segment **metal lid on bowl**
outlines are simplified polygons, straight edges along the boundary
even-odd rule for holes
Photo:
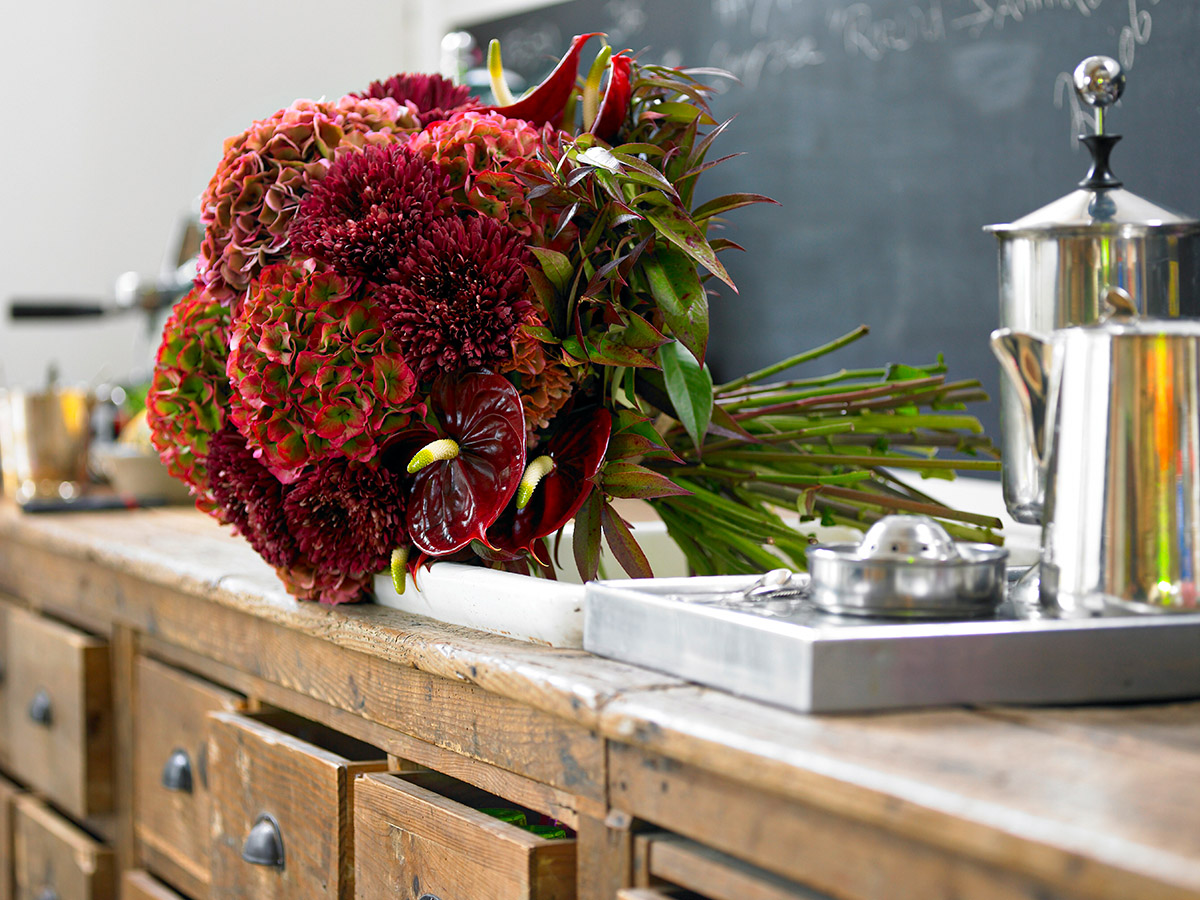
[[[1109,57],[1095,56],[1082,61],[1074,72],[1074,86],[1081,99],[1096,109],[1096,133],[1078,137],[1092,155],[1090,169],[1077,190],[1010,223],[989,225],[984,229],[999,236],[1064,235],[1079,233],[1098,233],[1137,237],[1150,232],[1187,234],[1200,232],[1200,221],[1151,202],[1125,189],[1110,168],[1109,157],[1121,135],[1104,133],[1104,111],[1123,94],[1125,75],[1120,65]]]

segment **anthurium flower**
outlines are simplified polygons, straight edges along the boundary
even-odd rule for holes
[[[555,127],[560,127],[568,100],[576,85],[580,53],[584,44],[599,32],[575,36],[568,51],[553,70],[538,86],[518,100],[508,105],[487,107],[491,110],[510,118],[522,119],[538,126],[549,123]]]
[[[603,140],[611,142],[624,122],[628,109],[632,91],[631,76],[632,58],[625,56],[623,52],[612,57],[610,61],[610,74],[609,81],[595,120],[590,130],[595,135]]]
[[[525,461],[525,425],[520,396],[514,386],[501,376],[479,371],[451,378],[439,379],[430,394],[431,409],[441,425],[438,432],[404,433],[398,443],[408,449],[430,439],[422,450],[415,454],[409,469],[414,475],[407,510],[407,526],[412,543],[426,555],[441,556],[457,551],[476,539],[487,543],[487,531],[517,491]]]
[[[611,432],[611,413],[602,408],[576,414],[569,419],[544,448],[532,454],[514,503],[508,506],[489,532],[491,546],[504,550],[532,550],[535,541],[560,529],[578,512],[593,486],[593,480],[603,463]]]

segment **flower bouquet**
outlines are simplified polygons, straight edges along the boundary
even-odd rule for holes
[[[438,75],[398,75],[335,101],[298,101],[231,138],[201,201],[204,236],[194,289],[177,305],[165,329],[147,406],[153,441],[170,472],[188,484],[198,506],[245,537],[297,597],[337,604],[363,598],[376,571],[403,575],[445,558],[553,577],[562,528],[574,518],[573,556],[583,578],[596,576],[602,537],[630,575],[652,574],[630,528],[610,502],[616,497],[650,500],[697,573],[734,573],[803,563],[807,539],[782,516],[864,524],[894,510],[931,512],[961,536],[989,538],[997,520],[946,509],[892,476],[897,467],[938,474],[997,465],[976,456],[992,448],[962,404],[983,397],[976,382],[947,383],[942,366],[890,366],[775,383],[770,377],[855,339],[866,329],[757,373],[717,386],[705,365],[710,287],[734,287],[718,255],[738,245],[711,235],[726,212],[769,200],[750,193],[694,200],[713,143],[725,128],[710,116],[705,82],[723,73],[648,65],[604,45],[585,73],[579,73],[583,46],[598,35],[580,35],[545,81],[519,100],[508,95],[495,45],[489,55],[496,104],[487,106]]]

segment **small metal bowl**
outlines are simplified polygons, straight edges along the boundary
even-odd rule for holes
[[[882,518],[866,534],[861,544],[839,544],[817,545],[808,548],[807,556],[811,582],[811,602],[825,611],[846,615],[916,619],[974,618],[992,615],[1005,597],[1007,549],[980,543],[955,543],[937,522],[926,516],[895,515]]]

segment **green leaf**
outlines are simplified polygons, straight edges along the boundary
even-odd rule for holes
[[[665,152],[664,148],[655,144],[647,143],[627,143],[612,148],[614,153],[620,153],[630,155],[644,154],[650,156],[662,156]]]
[[[624,166],[644,175],[650,184],[659,188],[671,196],[678,196],[675,187],[665,177],[661,172],[649,164],[630,155],[619,153],[611,154]]]
[[[578,572],[583,581],[595,580],[598,571],[600,554],[601,518],[601,509],[604,501],[601,493],[593,488],[576,514],[573,535],[573,552]]]
[[[625,460],[635,458],[660,459],[666,459],[676,462],[683,462],[672,450],[660,441],[655,441],[640,433],[634,433],[630,432],[617,435],[611,438],[606,456],[612,460]]]
[[[649,108],[642,114],[651,113],[661,116],[671,121],[683,123],[687,123],[697,119],[703,124],[715,124],[715,120],[701,109],[689,103],[672,101],[658,103]]]
[[[707,299],[694,264],[680,252],[664,247],[645,255],[641,264],[653,297],[673,335],[701,362],[705,359],[709,322]]]
[[[571,264],[569,258],[563,254],[546,248],[531,247],[532,252],[537,257],[546,276],[559,292],[565,292],[570,284],[571,278],[574,273],[574,268]]]
[[[674,342],[659,348],[658,355],[668,396],[681,422],[699,452],[711,419],[713,407],[713,384],[711,374],[706,366],[700,364],[692,354],[682,343]]]
[[[644,210],[644,216],[666,240],[678,247],[688,256],[724,282],[736,292],[736,287],[699,228],[687,214],[672,206],[652,206]]]
[[[647,351],[630,346],[622,340],[625,329],[619,327],[610,329],[602,334],[598,344],[594,344],[589,340],[587,344],[588,357],[592,363],[599,365],[614,366],[625,366],[641,368],[657,368],[658,364],[653,356],[647,355]]]
[[[639,499],[652,499],[670,496],[683,496],[692,493],[686,489],[676,484],[666,476],[631,462],[618,461],[606,463],[602,471],[602,486],[605,492],[615,497]]]
[[[654,576],[647,558],[634,537],[628,525],[622,520],[609,503],[604,502],[601,511],[601,522],[605,538],[615,557],[627,574],[634,578]]]

